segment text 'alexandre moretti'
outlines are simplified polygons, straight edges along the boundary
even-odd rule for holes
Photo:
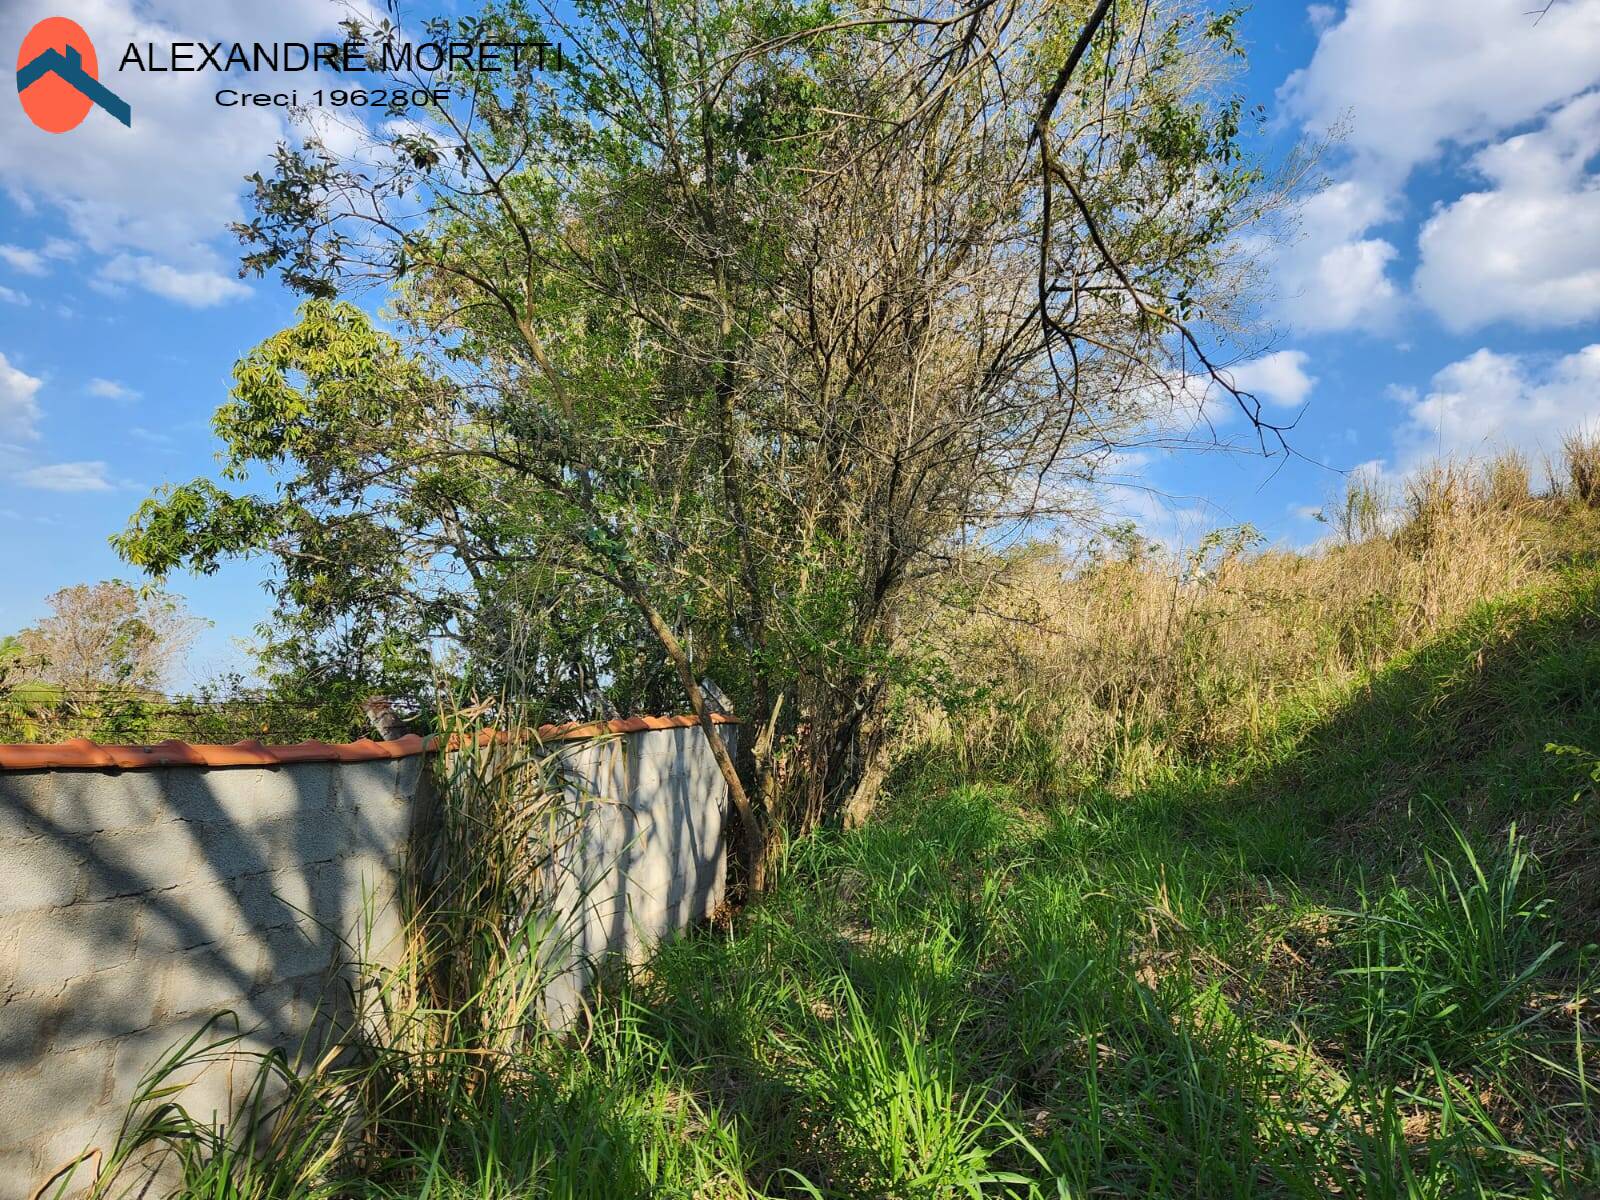
[[[520,69],[525,63],[540,69],[562,67],[561,44],[541,40],[517,42],[459,40],[415,42],[387,41],[373,45],[358,40],[336,41],[249,43],[207,42],[127,43],[117,69],[147,72],[225,72],[233,70],[276,72],[331,71],[340,73],[463,70],[490,72]]]

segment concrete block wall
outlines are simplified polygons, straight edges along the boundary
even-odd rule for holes
[[[424,759],[413,758],[215,769],[178,766],[126,771],[40,770],[0,773],[0,1198],[27,1197],[48,1173],[92,1143],[108,1147],[142,1075],[171,1047],[223,1010],[235,1012],[249,1044],[292,1047],[312,1030],[312,1015],[350,940],[392,938],[394,868],[410,827]],[[225,1073],[216,1071],[197,1083],[192,1106],[229,1111]]]
[[[557,748],[571,808],[580,818],[567,847],[551,907],[566,933],[563,957],[547,995],[547,1017],[558,1026],[571,1021],[600,961],[613,954],[637,961],[656,941],[709,916],[723,901],[726,881],[725,822],[728,790],[701,729],[681,726]],[[736,748],[738,726],[724,723],[716,728],[731,752]]]
[[[202,747],[175,747],[181,765],[122,770],[14,766],[39,760],[41,747],[0,748],[0,1200],[25,1200],[49,1173],[92,1144],[108,1150],[141,1077],[163,1054],[225,1009],[236,1013],[248,1047],[315,1045],[327,1012],[323,1002],[355,941],[377,962],[399,928],[393,890],[407,838],[426,802],[425,753],[415,737],[402,757],[306,762],[306,749],[272,764],[270,752],[224,753],[242,765],[206,768]],[[725,786],[701,731],[678,718],[613,723],[612,737],[554,742],[578,822],[553,902],[572,935],[547,1007],[557,1022],[571,1017],[598,962],[611,952],[636,957],[655,940],[711,912],[723,894]],[[213,1069],[183,1096],[192,1115],[230,1112],[227,1072]]]

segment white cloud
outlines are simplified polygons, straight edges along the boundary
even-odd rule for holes
[[[1316,130],[1345,125],[1347,146],[1357,155],[1387,167],[1392,178],[1436,156],[1448,143],[1473,146],[1593,85],[1600,71],[1600,6],[1586,0],[1559,3],[1537,24],[1528,13],[1529,5],[1509,0],[1350,0],[1342,19],[1324,30],[1310,64],[1290,75],[1279,96],[1291,115]]]
[[[30,300],[26,294],[4,286],[0,286],[0,302],[21,306],[26,306],[30,304]]]
[[[41,379],[29,375],[9,363],[4,354],[0,352],[0,437],[33,441],[38,437],[37,424],[41,414],[35,397],[42,383]]]
[[[1308,198],[1297,215],[1298,235],[1278,252],[1276,269],[1284,314],[1295,327],[1312,333],[1355,328],[1379,329],[1392,320],[1398,308],[1400,292],[1387,272],[1398,251],[1389,241],[1368,236],[1370,229],[1394,216],[1394,202],[1371,184],[1349,179],[1335,182]]]
[[[78,248],[68,240],[56,237],[51,237],[37,250],[11,244],[0,243],[0,259],[16,270],[28,275],[41,276],[48,272],[48,260],[59,260],[74,257]]]
[[[249,293],[231,273],[235,249],[226,227],[243,216],[243,176],[266,165],[274,146],[290,132],[281,109],[221,107],[213,98],[221,83],[215,73],[146,73],[118,70],[119,47],[131,42],[316,40],[336,31],[336,23],[350,15],[377,16],[368,0],[329,4],[326,0],[208,0],[80,0],[70,13],[101,50],[101,79],[132,106],[131,128],[96,110],[69,135],[49,135],[31,126],[17,103],[0,104],[0,178],[12,203],[25,211],[60,212],[74,241],[90,256],[108,262],[109,283],[141,288],[191,306],[217,304]],[[0,6],[0,45],[17,46],[28,28],[57,9],[54,0],[9,0]],[[285,78],[257,74],[247,78],[250,89],[288,91]]]
[[[1331,4],[1319,3],[1313,3],[1307,7],[1307,18],[1314,31],[1320,34],[1337,22],[1339,13],[1337,7]]]
[[[112,490],[113,484],[106,478],[107,464],[102,461],[78,461],[39,466],[20,472],[16,481],[27,487],[58,492],[84,492]]]
[[[1127,484],[1106,487],[1104,516],[1110,521],[1131,520],[1144,536],[1170,549],[1176,549],[1192,543],[1219,522],[1223,514],[1203,498],[1172,496],[1148,485]]]
[[[1240,411],[1234,398],[1205,372],[1191,372],[1168,379],[1147,389],[1145,396],[1153,427],[1165,434],[1191,436],[1227,423]]]
[[[140,393],[116,381],[97,377],[90,380],[85,389],[90,395],[119,401],[131,401],[139,398]]]
[[[1226,442],[1227,430],[1250,407],[1248,397],[1242,402],[1206,371],[1192,371],[1143,388],[1138,395],[1149,416],[1149,433],[1153,443],[1169,444],[1173,439],[1209,438],[1213,435]],[[1287,406],[1299,405],[1317,381],[1303,369],[1310,358],[1302,351],[1288,350],[1275,352],[1241,364],[1219,369],[1218,376],[1263,402]],[[1109,464],[1119,470],[1124,460],[1114,457]]]
[[[1381,239],[1364,238],[1340,243],[1324,249],[1318,259],[1312,282],[1315,289],[1301,307],[1301,327],[1312,331],[1381,325],[1392,313],[1397,290],[1388,276],[1388,265],[1397,252],[1391,244]]]
[[[0,258],[12,268],[25,274],[34,275],[43,275],[47,270],[42,256],[39,252],[11,244],[0,244]]]
[[[339,158],[346,158],[354,155],[365,146],[370,136],[370,130],[360,120],[349,115],[349,110],[322,108],[310,108],[305,111],[305,129],[308,136],[313,137],[330,153]]]
[[[1495,186],[1490,190],[1470,193],[1441,208],[1421,229],[1417,293],[1452,329],[1470,329],[1500,318],[1531,326],[1566,326],[1600,316],[1600,176],[1585,172],[1585,164],[1600,151],[1600,93],[1588,93],[1562,107],[1542,128],[1507,139],[1480,152],[1473,161],[1474,169]]]
[[[1392,389],[1391,395],[1403,409],[1403,420],[1395,435],[1401,471],[1407,471],[1434,457],[1448,455],[1475,456],[1513,447],[1537,456],[1558,451],[1562,434],[1600,418],[1600,346],[1599,342],[1551,362],[1541,363],[1527,355],[1495,353],[1485,348],[1436,372],[1426,393],[1410,389]]]
[[[1403,215],[1399,208],[1410,174],[1453,147],[1475,147],[1531,122],[1600,81],[1600,3],[1588,0],[1557,4],[1539,23],[1512,0],[1351,0],[1341,16],[1323,4],[1307,12],[1320,37],[1310,64],[1290,76],[1278,93],[1285,114],[1315,135],[1338,129],[1336,181],[1307,204],[1300,239],[1281,253],[1277,272],[1283,315],[1298,328],[1313,331],[1386,327],[1398,313],[1401,289],[1391,277],[1398,251],[1390,239],[1375,235],[1376,228]],[[1580,196],[1569,173],[1528,183],[1513,197],[1503,186],[1488,199],[1464,197],[1435,216],[1421,250],[1430,271],[1415,284],[1420,299],[1460,328],[1493,318],[1515,306],[1525,323],[1568,323],[1589,304],[1587,278],[1571,279],[1567,264],[1552,252],[1551,221],[1568,217],[1586,221],[1593,199]],[[1505,251],[1499,274],[1485,281],[1506,287],[1511,298],[1462,298],[1458,275],[1473,268],[1459,261],[1469,251],[1489,258],[1488,246]],[[1497,167],[1491,150],[1476,161],[1486,175]]]
[[[1229,368],[1227,372],[1235,386],[1264,400],[1289,407],[1298,406],[1306,399],[1317,381],[1304,370],[1310,358],[1304,351],[1284,349]]]
[[[207,307],[249,294],[249,289],[236,278],[205,267],[189,270],[179,268],[147,256],[122,254],[108,261],[98,273],[98,280],[111,285],[137,285],[153,293],[192,307]]]

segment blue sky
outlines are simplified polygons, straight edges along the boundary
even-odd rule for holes
[[[1242,23],[1251,63],[1240,85],[1267,116],[1257,147],[1270,158],[1337,128],[1293,232],[1256,248],[1266,304],[1236,374],[1280,415],[1305,410],[1291,441],[1306,461],[1212,452],[1149,453],[1130,460],[1139,486],[1112,499],[1156,537],[1190,542],[1211,526],[1249,521],[1282,544],[1307,545],[1322,531],[1308,515],[1341,481],[1337,472],[1369,463],[1397,478],[1436,451],[1471,455],[1502,444],[1550,451],[1563,431],[1600,413],[1600,0],[1561,0],[1537,23],[1526,0],[1352,0],[1348,5],[1259,2]],[[290,319],[294,302],[272,281],[237,281],[227,222],[243,215],[241,177],[262,164],[284,127],[280,113],[225,111],[213,105],[214,77],[118,75],[102,65],[101,77],[134,106],[132,130],[96,111],[73,133],[53,137],[31,127],[13,100],[0,102],[0,563],[0,633],[40,617],[45,596],[59,587],[129,573],[105,542],[154,485],[215,470],[209,415],[225,397],[234,358]],[[65,11],[105,47],[132,40],[297,38],[329,33],[342,10],[321,0],[81,0],[7,0],[0,15],[0,47],[15,47],[36,19]],[[235,643],[270,611],[258,567],[238,563],[209,578],[175,577],[168,583],[214,625],[200,641],[179,684],[245,665]],[[1224,439],[1244,433],[1238,418],[1218,424]]]

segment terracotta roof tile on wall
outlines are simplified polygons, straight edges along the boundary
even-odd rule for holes
[[[313,762],[357,762],[405,758],[437,748],[438,739],[411,735],[388,741],[360,740],[340,744],[306,741],[291,745],[268,746],[251,739],[226,745],[196,744],[171,739],[150,745],[101,745],[82,738],[59,743],[0,745],[0,770],[75,769],[122,769],[177,766],[216,767],[272,766]],[[538,737],[541,741],[585,739],[600,736],[695,726],[694,716],[624,718],[605,722],[573,722],[539,727]],[[733,718],[717,714],[711,718],[714,723],[738,723]]]

